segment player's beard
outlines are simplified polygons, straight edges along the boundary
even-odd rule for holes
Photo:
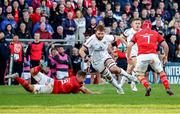
[[[102,40],[103,38],[104,37],[100,37],[96,35],[96,37],[98,40]]]

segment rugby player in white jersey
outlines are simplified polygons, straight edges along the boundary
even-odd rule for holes
[[[121,68],[117,67],[115,62],[111,56],[108,52],[108,48],[109,44],[110,44],[116,40],[118,39],[122,40],[120,41],[126,44],[126,41],[120,37],[115,37],[112,35],[106,35],[105,33],[105,29],[104,25],[98,25],[96,28],[96,33],[91,36],[90,36],[80,49],[79,54],[80,52],[81,57],[85,60],[87,60],[91,61],[93,68],[101,73],[103,77],[109,81],[117,90],[118,93],[120,94],[124,94],[124,93],[121,87],[118,85],[117,80],[116,80],[112,77],[112,73],[115,74],[119,75],[119,74],[123,75],[132,80],[136,81],[137,79],[138,78],[134,78]],[[91,59],[85,52],[88,50],[91,57]]]
[[[127,40],[127,44],[129,44],[129,43],[133,37],[135,33],[141,30],[142,30],[141,27],[141,20],[140,18],[136,18],[132,20],[131,24],[131,28],[128,29],[124,31],[123,35],[121,35],[121,37]],[[128,62],[127,71],[127,73],[132,74],[132,76],[135,76],[135,74],[133,70],[135,66],[136,62],[136,59],[138,51],[137,44],[133,45],[131,52],[131,60],[132,61]],[[121,80],[120,84],[121,88],[127,81],[128,83],[128,78],[124,76],[123,76]],[[131,81],[131,84],[130,84],[132,91],[137,91],[137,89],[136,85],[134,81]]]

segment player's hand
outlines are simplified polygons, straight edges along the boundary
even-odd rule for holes
[[[90,57],[86,55],[84,59],[84,63],[85,61],[86,63],[91,61],[91,58]]]

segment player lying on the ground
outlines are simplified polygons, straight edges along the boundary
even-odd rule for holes
[[[158,43],[163,47],[165,54],[164,58],[163,59],[163,63],[166,63],[167,61],[168,51],[169,51],[167,43],[166,43],[161,35],[157,32],[151,29],[152,27],[152,26],[151,22],[147,20],[148,21],[144,21],[142,28],[144,29],[136,33],[133,38],[129,44],[127,48],[127,57],[129,62],[130,60],[130,54],[132,46],[136,43],[137,43],[138,49],[137,63],[135,66],[135,71],[137,74],[138,78],[141,83],[146,89],[145,97],[146,96],[150,96],[151,88],[145,77],[145,73],[147,69],[148,65],[149,65],[158,73],[159,73],[161,81],[163,84],[166,90],[166,91],[169,95],[173,95],[173,93],[170,88],[166,73],[164,72],[162,64],[158,57],[157,51],[156,51]]]
[[[71,76],[71,77],[60,80],[55,80],[51,78],[40,72],[42,69],[42,67],[40,66],[38,66],[31,69],[30,72],[32,76],[38,83],[39,84],[32,85],[25,80],[19,77],[17,73],[10,75],[6,76],[6,78],[13,78],[17,80],[24,88],[26,90],[29,92],[34,93],[46,93],[59,94],[76,93],[82,92],[83,93],[88,94],[92,94],[96,93],[88,89],[83,86],[83,82],[85,81],[86,77],[86,72],[82,71],[79,71],[76,76]]]

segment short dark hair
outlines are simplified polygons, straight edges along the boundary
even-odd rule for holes
[[[131,23],[135,21],[142,21],[142,19],[140,18],[133,18],[131,21]]]
[[[101,24],[99,24],[98,26],[97,24],[96,31],[105,31],[105,26]]]
[[[81,70],[80,69],[77,73],[77,77],[81,77],[86,78],[87,73],[85,71]]]

